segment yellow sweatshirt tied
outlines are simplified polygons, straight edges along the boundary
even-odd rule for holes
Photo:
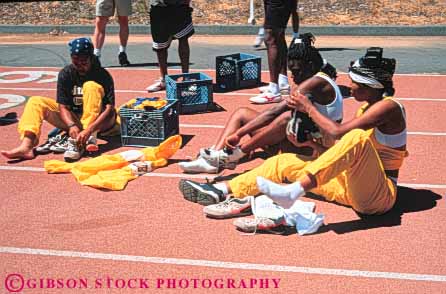
[[[145,173],[160,167],[166,166],[170,157],[181,147],[182,139],[180,135],[175,135],[165,140],[158,147],[149,147],[139,150],[131,150],[109,155],[102,155],[85,161],[72,163],[56,160],[49,160],[44,162],[44,168],[49,173],[66,173],[71,172],[75,177],[77,181],[83,185],[99,188],[113,190],[123,190],[128,182]]]

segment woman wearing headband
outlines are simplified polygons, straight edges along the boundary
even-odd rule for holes
[[[258,167],[225,183],[219,183],[214,185],[200,184],[200,188],[190,191],[198,198],[218,196],[222,200],[231,192],[236,199],[251,195],[266,194],[278,204],[286,208],[291,207],[298,198],[308,191],[322,196],[327,200],[350,206],[356,211],[363,214],[383,214],[392,208],[396,200],[398,175],[404,159],[407,155],[406,146],[407,137],[405,112],[403,106],[390,96],[394,93],[392,78],[395,68],[395,60],[382,58],[382,48],[370,48],[365,56],[353,63],[349,71],[351,82],[351,94],[357,101],[365,102],[352,120],[341,123],[335,122],[320,114],[306,96],[296,92],[288,100],[289,107],[308,114],[319,127],[339,141],[314,161],[304,162],[294,154],[281,154],[271,158]],[[282,223],[268,222],[272,228]],[[284,182],[292,182],[288,185],[277,185]]]

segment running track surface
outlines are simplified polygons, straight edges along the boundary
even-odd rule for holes
[[[364,222],[351,209],[316,200],[317,211],[326,215],[325,225],[317,234],[301,237],[296,235],[282,236],[263,234],[244,236],[235,230],[231,220],[213,220],[203,217],[201,206],[185,201],[177,188],[179,178],[211,178],[216,175],[183,175],[175,163],[195,155],[200,146],[211,146],[230,113],[240,107],[253,107],[261,111],[265,106],[250,106],[247,98],[257,90],[249,89],[226,94],[214,94],[214,100],[227,111],[180,116],[180,131],[188,143],[173,157],[170,165],[133,181],[122,192],[105,192],[79,185],[71,174],[50,175],[43,172],[43,160],[62,159],[60,155],[39,156],[36,160],[12,163],[0,158],[0,174],[2,186],[0,193],[0,293],[8,293],[5,282],[8,275],[18,273],[26,279],[87,279],[88,289],[24,289],[21,293],[157,293],[157,279],[166,283],[160,286],[164,292],[201,293],[207,291],[206,282],[194,290],[192,282],[184,289],[167,289],[167,279],[236,280],[236,285],[242,280],[256,279],[258,283],[254,289],[223,289],[210,288],[214,292],[251,293],[418,293],[446,293],[446,259],[444,251],[446,236],[443,225],[446,221],[445,200],[446,184],[444,147],[446,143],[446,76],[418,75],[397,75],[395,79],[397,95],[407,110],[409,137],[408,147],[410,154],[401,171],[399,181],[401,186],[398,205],[391,213]],[[3,110],[6,94],[30,96],[35,95],[55,97],[55,81],[42,82],[55,76],[44,75],[29,82],[16,82],[29,75],[6,73],[16,71],[44,71],[57,72],[58,68],[22,68],[0,67],[0,116],[12,111],[22,114],[23,104]],[[158,76],[156,70],[109,69],[114,78],[118,105],[134,97],[148,96],[143,89]],[[19,143],[16,125],[1,126],[0,149],[10,149]],[[106,277],[114,279],[148,279],[149,289],[116,289],[123,284],[111,282],[112,289],[107,289]],[[224,175],[241,172],[260,164],[263,159],[242,164],[234,171],[225,171]],[[345,119],[351,117],[359,104],[348,98],[345,102]],[[269,289],[260,289],[260,279],[269,279]],[[347,76],[339,75],[338,84],[348,85]],[[103,282],[101,287],[95,289],[97,278]],[[276,290],[272,279],[281,279]],[[12,275],[10,285],[19,285]],[[46,124],[43,129],[44,134],[52,128]],[[131,149],[122,147],[109,152]],[[207,74],[214,76],[214,71],[206,70]]]

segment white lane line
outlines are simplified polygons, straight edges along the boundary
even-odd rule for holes
[[[442,275],[419,274],[391,272],[367,271],[343,269],[305,267],[277,265],[232,262],[205,260],[170,258],[141,256],[87,252],[26,248],[6,247],[0,247],[0,253],[15,254],[50,256],[73,258],[79,258],[103,260],[134,262],[169,265],[193,266],[204,267],[242,270],[250,270],[280,272],[309,274],[313,274],[333,276],[340,276],[387,279],[438,282],[446,282],[446,276]]]
[[[445,77],[446,74],[442,73],[395,73],[394,76],[405,76],[426,77]],[[48,66],[50,67],[40,66],[0,66],[0,69],[4,68],[11,69],[17,68],[24,69],[62,69],[62,67],[54,67]],[[109,71],[127,71],[131,70],[146,71],[154,71],[159,72],[159,68],[137,68],[133,67],[121,68],[105,68]],[[191,69],[191,72],[197,72],[201,71],[210,72],[215,72],[215,69],[197,69],[193,68],[195,69]],[[169,70],[176,71],[181,71],[181,68],[172,67],[171,69],[169,66]],[[347,72],[338,71],[338,75],[347,75]],[[262,70],[261,73],[269,73],[269,70]]]
[[[39,88],[35,87],[25,88],[1,87],[0,87],[0,90],[4,90],[25,91],[56,91],[56,88]],[[403,101],[423,101],[442,102],[446,102],[446,98],[437,98],[439,99],[432,98],[428,98],[404,97],[398,98],[397,96],[396,100]],[[243,92],[245,93],[230,92],[232,93],[214,93],[214,95],[231,96],[250,96],[257,95],[257,92],[249,93]],[[148,92],[144,90],[135,90],[124,89],[120,90],[115,90],[116,93],[143,93],[148,95]],[[149,93],[151,94],[157,94],[164,93],[164,90],[159,92]],[[346,98],[349,99],[354,99],[352,98]]]
[[[199,124],[180,124],[180,127],[185,128],[209,128],[222,129],[225,127],[222,125],[217,125]],[[408,135],[431,136],[446,136],[446,132],[408,132]]]
[[[150,177],[178,178],[199,179],[210,179],[210,180],[219,175],[207,174],[189,174],[165,173],[151,172],[153,173],[148,173],[143,176]],[[411,183],[405,183],[399,182],[398,185],[413,188],[418,188],[441,189],[446,189],[446,184],[437,184],[417,183],[419,184]],[[0,166],[0,170],[9,171],[17,171],[38,172],[46,172],[44,168],[33,167],[15,166]]]

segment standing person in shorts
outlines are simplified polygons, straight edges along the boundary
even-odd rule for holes
[[[158,61],[160,69],[160,79],[145,89],[149,92],[155,92],[165,90],[166,86],[165,81],[165,77],[168,73],[167,65],[168,53],[168,49],[173,39],[178,39],[178,51],[181,64],[181,68],[183,73],[189,72],[189,66],[190,50],[188,38],[194,34],[194,28],[192,22],[192,9],[190,6],[190,0],[150,0],[151,5],[150,18],[151,31],[153,40],[153,49],[157,54]]]
[[[120,44],[118,58],[119,64],[122,66],[126,66],[131,65],[127,57],[126,50],[129,34],[128,16],[132,14],[131,0],[96,0],[96,11],[95,30],[93,39],[94,43],[94,54],[99,62],[101,55],[101,51],[104,43],[106,26],[110,16],[113,16],[116,11],[120,28],[119,34]]]
[[[281,91],[284,95],[289,93],[290,87],[287,76],[287,46],[285,38],[285,30],[291,14],[297,10],[297,0],[264,0],[265,20],[264,24],[265,34],[265,42],[267,49],[269,71],[270,73],[270,82],[268,86],[259,88],[262,93],[249,99],[253,103],[259,104],[276,103],[282,100]]]

